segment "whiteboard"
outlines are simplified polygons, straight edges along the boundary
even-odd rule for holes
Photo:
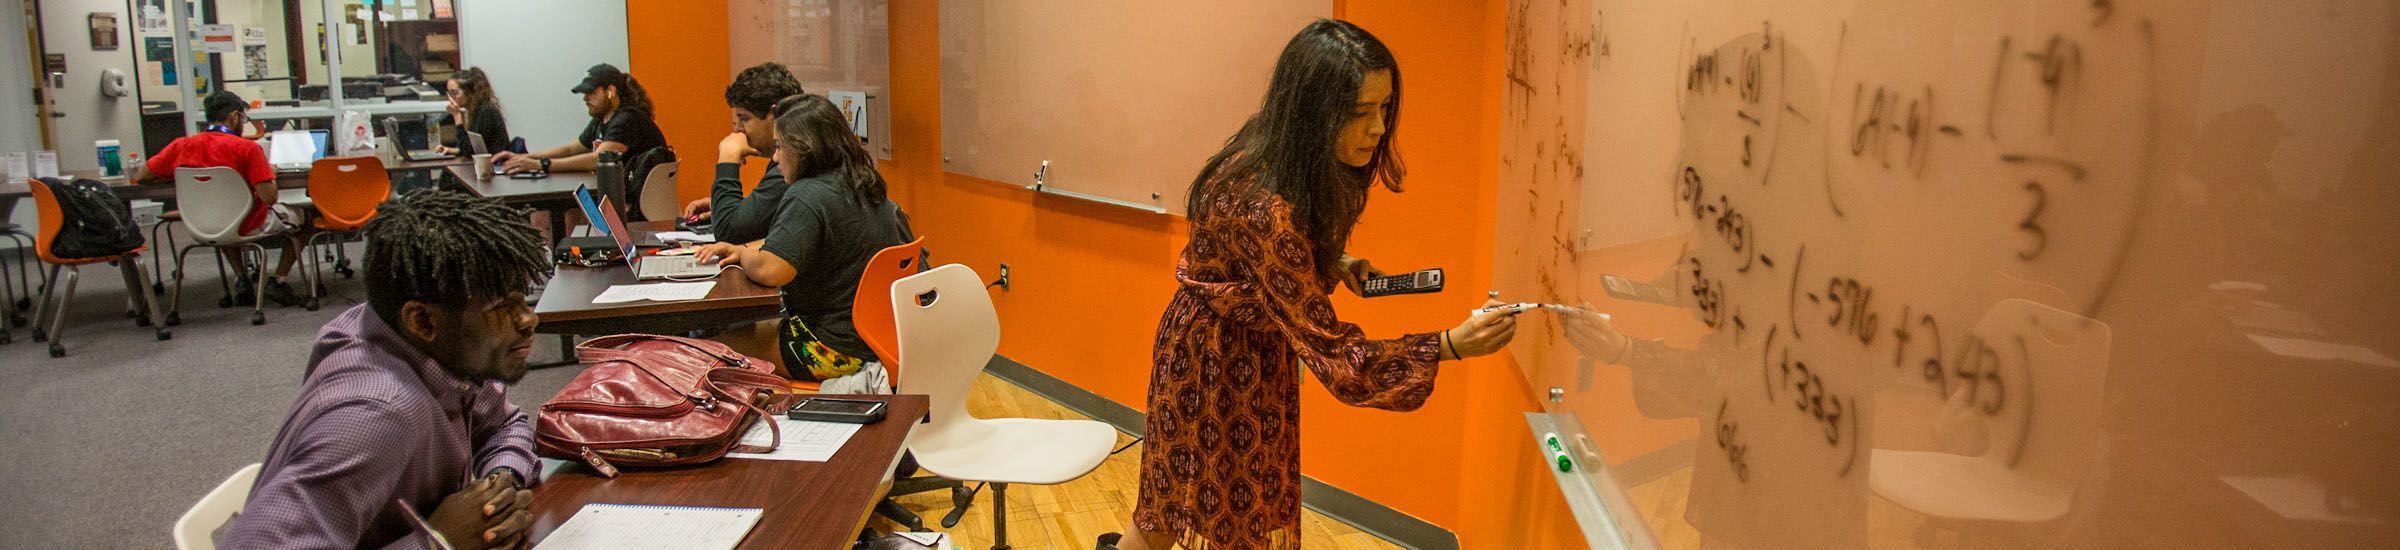
[[[1023,2],[963,0],[941,3],[942,143],[947,171],[1010,184],[1032,186],[1039,172],[1044,189],[1142,209],[1182,213],[1185,193],[1201,167],[1259,106],[1277,55],[1296,32],[1312,20],[1330,16],[1330,1],[1243,0],[1220,2],[1122,2],[1098,0]]]
[[[884,0],[748,0],[728,3],[730,75],[770,60],[785,65],[808,93],[828,97],[841,107],[846,99],[864,96],[865,108],[845,111],[863,113],[867,121],[862,139],[877,158],[890,160],[894,145],[890,142],[889,29],[888,2]]]
[[[631,66],[627,41],[626,5],[621,2],[586,2],[563,0],[514,0],[503,2],[459,2],[457,6],[462,60],[467,67],[481,67],[491,77],[493,88],[507,116],[510,131],[527,141],[527,146],[536,151],[574,141],[591,119],[579,94],[570,92],[596,63],[609,63],[631,74],[638,80],[646,78],[644,67]],[[538,21],[541,30],[528,30],[528,21]]]
[[[2388,1],[1890,0],[1511,1],[1495,283],[1507,299],[1583,304],[1612,318],[1604,328],[1535,315],[1511,349],[1536,394],[1558,391],[1547,411],[1567,425],[1593,486],[1620,487],[1630,505],[1607,511],[1636,546],[1770,548],[2394,547],[2400,530],[2400,344],[2400,134],[2400,15]]]

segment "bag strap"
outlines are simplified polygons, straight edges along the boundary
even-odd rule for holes
[[[703,382],[705,390],[718,397],[718,401],[733,402],[757,414],[770,429],[772,437],[770,445],[764,447],[736,444],[731,451],[756,453],[770,452],[780,447],[780,427],[771,414],[753,402],[754,398],[748,398],[734,393],[733,389],[748,389],[759,390],[769,395],[789,393],[789,388],[781,377],[739,368],[712,368],[704,375]]]
[[[746,367],[754,360],[746,355],[733,352],[727,347],[719,343],[672,336],[640,334],[620,334],[593,338],[577,346],[578,359],[588,356],[603,360],[608,360],[635,354],[615,347],[623,344],[641,340],[658,340],[676,343],[714,358],[723,363]]]

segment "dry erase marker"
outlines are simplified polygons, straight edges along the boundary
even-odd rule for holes
[[[1502,304],[1470,310],[1470,315],[1480,315],[1486,313],[1497,311],[1503,311],[1510,314],[1515,314],[1536,309],[1543,307],[1543,304],[1526,302],[1524,303]]]

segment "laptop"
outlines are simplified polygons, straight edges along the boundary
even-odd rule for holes
[[[469,131],[465,133],[472,154],[476,155],[493,154],[489,149],[485,141],[484,136],[477,132]]]
[[[323,158],[328,150],[329,135],[328,130],[306,130],[306,141],[300,141],[302,134],[295,132],[279,132],[270,136],[268,149],[270,164],[277,170],[283,172],[296,172],[309,170],[315,161]]]
[[[696,279],[714,277],[725,269],[720,265],[700,263],[694,255],[654,256],[645,257],[641,255],[630,231],[605,197],[601,197],[597,204],[605,224],[605,231],[614,238],[628,265],[635,272],[637,280],[666,279]]]
[[[382,120],[382,127],[386,137],[404,160],[416,162],[438,161],[453,159],[452,155],[442,153],[433,149],[411,150],[401,141],[396,118],[387,117]]]

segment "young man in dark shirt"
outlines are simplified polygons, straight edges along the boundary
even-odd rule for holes
[[[587,76],[570,91],[583,96],[591,120],[576,142],[522,154],[502,152],[495,155],[495,163],[509,173],[528,172],[567,172],[590,171],[597,165],[598,151],[617,151],[626,162],[667,143],[652,117],[652,105],[645,91],[634,77],[609,64],[598,64],[587,70]]]
[[[688,203],[682,212],[685,219],[714,219],[712,231],[718,240],[728,242],[746,242],[764,238],[787,184],[775,161],[774,105],[784,98],[804,93],[803,87],[783,65],[769,62],[746,69],[726,88],[725,98],[733,114],[734,131],[719,142],[717,173],[710,195]],[[748,195],[744,195],[740,180],[741,165],[749,157],[764,157],[770,159],[765,173]]]

